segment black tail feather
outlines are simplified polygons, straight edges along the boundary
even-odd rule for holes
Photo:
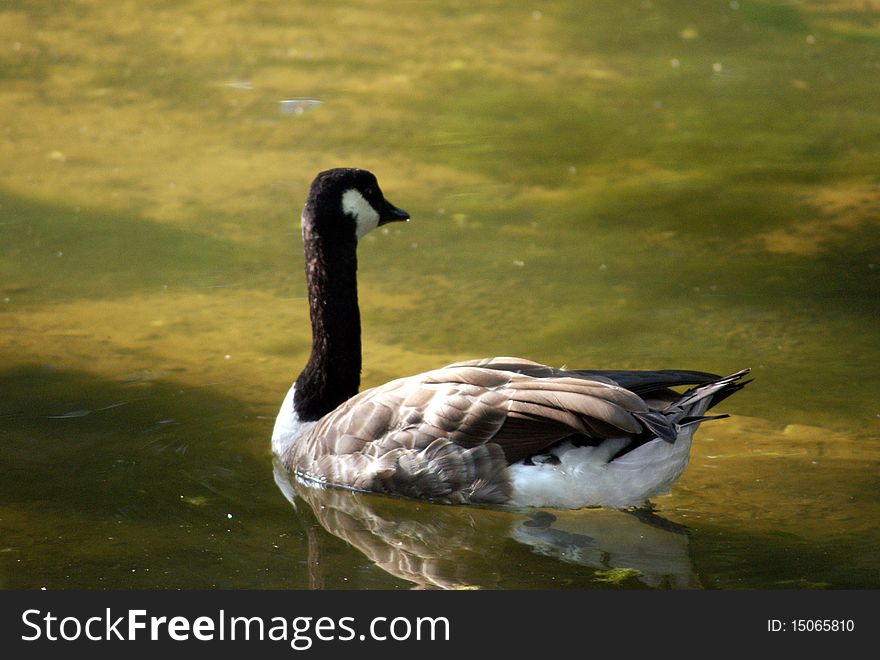
[[[695,426],[707,421],[728,418],[728,414],[711,415],[693,414],[695,405],[708,400],[708,407],[700,409],[706,410],[744,387],[749,381],[740,381],[750,370],[746,369],[724,377],[717,377],[709,382],[691,388],[663,409],[633,413],[646,429],[642,434],[633,437],[631,442],[620,450],[611,460],[616,460],[644,444],[658,438],[672,444],[677,440],[678,434],[683,428]]]
[[[740,389],[750,381],[740,382],[741,378],[749,373],[751,369],[745,369],[708,383],[692,388],[684,393],[681,397],[667,406],[663,412],[667,414],[685,413],[692,405],[710,396],[708,408],[712,407]]]
[[[744,388],[748,384],[754,380],[749,378],[749,380],[733,383],[714,394],[710,402],[709,407],[710,409],[733,394]]]
[[[669,443],[674,443],[677,437],[678,433],[676,426],[670,418],[662,412],[651,411],[645,412],[637,412],[632,414],[643,424],[647,431]]]
[[[681,428],[693,425],[697,425],[703,422],[729,418],[730,414],[720,414],[718,415],[691,417],[686,417],[681,420],[678,425]]]

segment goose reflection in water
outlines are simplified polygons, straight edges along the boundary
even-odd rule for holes
[[[295,508],[308,534],[310,587],[322,588],[324,584],[319,556],[323,530],[351,545],[382,570],[421,589],[589,587],[611,582],[634,587],[685,589],[701,587],[690,560],[687,529],[644,509],[629,511],[601,509],[574,511],[515,510],[451,506],[303,484],[276,462],[274,473],[278,487]],[[546,563],[548,557],[560,561],[549,576]]]

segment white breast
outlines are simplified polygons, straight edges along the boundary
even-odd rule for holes
[[[315,425],[315,421],[305,422],[301,421],[294,410],[293,403],[295,391],[295,383],[287,393],[276,419],[272,436],[272,450],[274,455],[281,457],[293,446],[298,439],[307,433]]]

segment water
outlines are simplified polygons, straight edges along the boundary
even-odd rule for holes
[[[577,2],[412,4],[268,2],[230,6],[198,0],[188,3],[4,3],[0,15],[0,575],[1,587],[462,588],[863,588],[880,586],[878,358],[880,135],[875,82],[880,71],[880,7],[865,2]],[[275,411],[310,348],[298,217],[310,179],[320,168],[353,165],[374,170],[390,200],[411,212],[414,221],[371,234],[359,248],[365,387],[463,358],[513,354],[560,366],[603,368],[687,368],[726,372],[752,366],[756,381],[722,406],[735,417],[705,426],[696,436],[691,465],[670,495],[656,498],[653,511],[512,512],[436,505],[330,491],[303,491],[274,472],[268,443]]]

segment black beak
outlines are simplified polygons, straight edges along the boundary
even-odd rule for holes
[[[404,210],[394,206],[386,201],[386,207],[381,212],[378,224],[380,226],[391,222],[400,221],[406,221],[410,219],[409,213]]]

